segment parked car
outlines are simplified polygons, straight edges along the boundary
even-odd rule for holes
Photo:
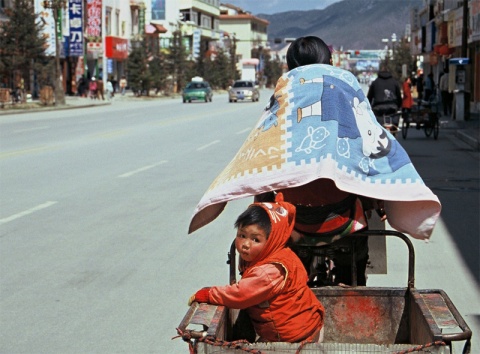
[[[189,82],[183,91],[182,95],[183,99],[183,103],[190,102],[194,100],[199,100],[207,102],[212,102],[213,92],[208,82],[204,81],[199,82],[197,81]]]
[[[232,86],[229,90],[228,95],[229,93],[229,102],[236,102],[239,100],[251,100],[252,102],[259,101],[260,95],[258,88],[253,81],[241,80],[236,80]]]

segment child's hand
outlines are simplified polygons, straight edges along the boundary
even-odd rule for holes
[[[208,303],[209,301],[209,295],[210,287],[205,287],[198,291],[193,295],[189,298],[188,302],[188,306],[189,306],[194,302],[204,303]]]

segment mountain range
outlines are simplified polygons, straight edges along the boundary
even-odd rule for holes
[[[273,43],[275,39],[296,38],[308,35],[314,35],[320,37],[328,44],[335,48],[348,50],[383,49],[386,43],[381,40],[386,38],[391,39],[393,33],[399,38],[405,36],[407,25],[412,23],[412,9],[415,8],[419,10],[423,8],[423,0],[343,0],[322,10],[298,11],[293,11],[270,14],[257,14],[256,16],[269,21],[268,32],[269,42]]]

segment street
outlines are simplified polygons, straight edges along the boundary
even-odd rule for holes
[[[205,286],[226,284],[228,280],[227,252],[234,237],[234,220],[252,200],[232,201],[216,220],[189,236],[187,230],[194,208],[209,185],[235,154],[260,116],[272,91],[262,90],[259,102],[228,103],[227,94],[214,95],[212,103],[197,102],[182,105],[181,98],[137,101],[115,101],[112,105],[81,109],[0,116],[0,273],[0,353],[188,353],[188,345],[176,336],[176,328],[187,310],[187,299],[197,290]],[[419,173],[444,205],[440,219],[429,243],[413,240],[416,251],[416,287],[420,289],[444,289],[473,331],[472,353],[480,352],[480,293],[479,154],[455,139],[453,131],[441,128],[439,139],[426,138],[423,132],[411,128],[407,139],[398,138],[409,154]],[[396,242],[387,240],[388,275],[371,274],[366,285],[405,287],[407,279],[407,255]]]

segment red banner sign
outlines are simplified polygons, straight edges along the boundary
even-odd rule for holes
[[[113,59],[118,59],[122,60],[128,58],[128,39],[121,38],[112,36],[105,36],[105,43],[106,57]]]
[[[102,24],[102,0],[87,0],[87,26],[86,31],[88,37],[101,37],[102,33],[101,34]]]

